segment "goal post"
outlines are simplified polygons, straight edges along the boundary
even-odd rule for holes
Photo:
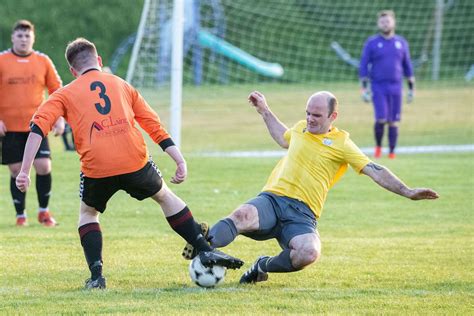
[[[172,30],[173,36],[172,40],[171,81],[171,94],[170,117],[170,133],[175,143],[178,147],[181,145],[181,128],[182,106],[182,98],[183,54],[183,39],[184,7],[184,0],[174,0],[172,23]]]
[[[144,3],[141,16],[137,34],[135,41],[133,46],[132,53],[128,66],[126,77],[126,81],[131,82],[134,75],[135,70],[137,62],[137,59],[141,44],[147,19],[147,15],[149,14],[150,6],[150,0],[144,0]]]
[[[177,146],[181,146],[181,123],[182,101],[183,51],[183,34],[184,12],[184,0],[173,0],[171,22],[171,26],[170,30],[172,35],[171,46],[171,88],[170,111],[170,125],[169,129],[171,137]],[[146,42],[149,38],[155,36],[151,33],[158,30],[153,24],[157,16],[163,14],[157,11],[165,9],[160,5],[159,0],[145,0],[138,29],[129,64],[126,77],[127,81],[139,87],[144,87],[148,86],[145,81],[149,80],[153,85],[154,81],[149,78],[150,74],[146,74],[147,70],[143,70],[143,65],[138,64],[143,56],[144,51],[147,51]]]

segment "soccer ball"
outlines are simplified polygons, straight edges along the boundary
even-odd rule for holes
[[[194,283],[201,287],[210,288],[222,283],[226,274],[226,268],[222,266],[215,265],[212,267],[207,267],[203,266],[199,257],[200,256],[196,256],[190,263],[189,268],[190,277]]]

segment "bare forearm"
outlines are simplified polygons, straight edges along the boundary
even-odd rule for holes
[[[29,174],[35,157],[41,144],[42,138],[43,137],[38,134],[34,133],[30,133],[28,137],[27,142],[25,148],[22,164],[21,168],[21,172],[23,172],[27,174]]]
[[[431,200],[439,198],[438,193],[433,190],[429,188],[408,188],[405,184],[386,168],[372,162],[365,166],[362,170],[362,172],[370,177],[378,184],[388,190],[392,192],[413,200]]]
[[[175,162],[177,166],[177,168],[175,174],[171,179],[171,183],[177,184],[181,183],[186,179],[187,175],[187,168],[185,160],[180,150],[177,146],[173,145],[166,148],[165,151]]]
[[[288,144],[286,140],[285,140],[283,136],[285,132],[286,132],[288,128],[268,109],[267,111],[261,113],[263,119],[271,136],[280,146],[284,148],[288,148]]]
[[[374,163],[370,163],[361,171],[365,174],[372,178],[377,184],[386,189],[392,192],[408,198],[410,197],[410,188],[408,187],[397,177],[394,174],[384,167]]]
[[[185,163],[185,160],[180,150],[177,146],[173,145],[166,148],[165,152],[177,163],[175,164]]]

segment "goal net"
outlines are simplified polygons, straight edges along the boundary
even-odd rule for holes
[[[409,43],[417,80],[428,81],[442,80],[452,82],[468,80],[474,78],[474,0],[422,0],[418,1],[406,0],[395,1],[383,0],[376,1],[364,0],[272,0],[260,1],[238,0],[184,0],[184,50],[183,81],[185,85],[267,82],[297,83],[319,81],[357,81],[357,67],[364,41],[371,35],[377,33],[376,16],[379,10],[390,9],[395,10],[397,22],[397,34],[403,35]],[[169,84],[171,67],[172,19],[173,0],[146,0],[148,7],[143,13],[127,77],[137,87],[153,87]]]

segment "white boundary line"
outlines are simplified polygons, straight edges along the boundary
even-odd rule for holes
[[[411,146],[397,147],[396,152],[398,154],[412,154],[435,153],[471,152],[474,152],[474,144],[465,144],[461,145],[443,145],[421,146]],[[192,156],[205,157],[230,158],[268,158],[281,157],[287,152],[282,150],[265,150],[263,151],[233,151],[223,152],[219,151],[195,153],[191,154]],[[374,148],[364,147],[360,149],[367,155],[373,155]],[[388,148],[384,148],[383,152],[388,154]]]

